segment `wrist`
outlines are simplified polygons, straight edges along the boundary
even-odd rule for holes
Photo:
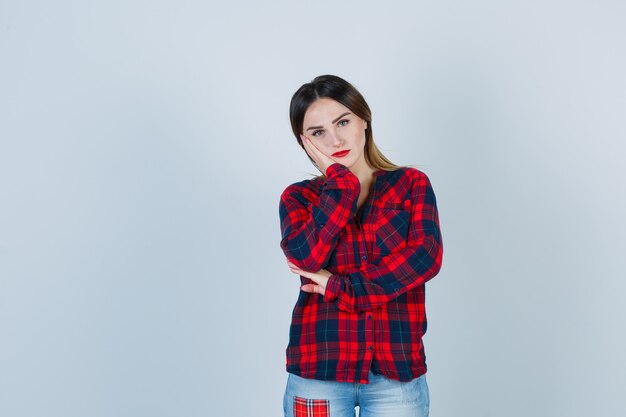
[[[331,274],[329,277],[325,287],[324,302],[333,302],[338,298],[340,285],[341,285],[340,276],[338,275]]]
[[[325,174],[328,177],[332,176],[341,172],[343,167],[343,169],[347,169],[347,167],[345,167],[339,163],[335,162],[326,167]]]

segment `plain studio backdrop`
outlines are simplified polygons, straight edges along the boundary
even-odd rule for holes
[[[372,108],[374,136],[384,153],[395,163],[414,166],[428,173],[436,193],[444,244],[444,268],[426,287],[429,327],[425,338],[432,417],[615,416],[624,412],[626,287],[625,236],[626,5],[619,1],[238,1],[0,1],[0,415],[10,417],[132,417],[281,416],[289,317],[299,291],[298,278],[289,272],[279,245],[278,199],[284,187],[316,173],[290,131],[287,105],[298,86],[326,72],[344,77],[362,91]]]

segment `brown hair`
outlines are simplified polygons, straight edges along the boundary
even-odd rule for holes
[[[309,83],[303,84],[292,96],[289,114],[292,130],[300,146],[304,148],[300,135],[303,131],[303,122],[305,114],[310,105],[318,99],[323,97],[333,99],[346,107],[368,124],[364,134],[366,139],[364,153],[367,164],[376,169],[390,171],[400,168],[383,155],[374,142],[373,136],[371,111],[363,96],[355,87],[345,80],[335,75],[322,75],[315,78]]]

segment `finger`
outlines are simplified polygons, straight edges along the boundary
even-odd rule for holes
[[[310,279],[316,283],[317,284],[321,284],[321,278],[315,274],[311,273],[311,274],[304,275],[305,277]]]
[[[298,273],[301,275],[308,277],[315,273],[311,272],[302,270],[302,269],[294,264],[291,261],[287,261],[288,265],[288,266],[292,272],[297,273]]]
[[[327,156],[315,145],[311,139],[303,135],[304,138],[303,143],[306,144],[306,147],[310,156],[318,162],[323,158]]]
[[[319,157],[317,148],[316,148],[308,138],[302,135],[301,135],[306,153],[317,163],[319,162]]]
[[[300,135],[302,142],[303,140],[303,144],[310,147],[312,146],[312,142],[310,138],[307,136],[303,134]]]
[[[310,274],[305,271],[300,270],[296,269],[291,269],[291,272],[297,275],[303,276],[303,277],[311,279]]]
[[[317,147],[312,141],[311,139],[305,136],[305,142],[312,153],[318,158],[325,156]]]
[[[313,293],[315,292],[314,289],[315,285],[313,284],[305,284],[301,286],[300,289],[305,292]]]
[[[288,267],[293,271],[301,271],[301,270],[298,266],[294,264],[290,261],[287,261]]]
[[[302,134],[301,133],[300,137],[302,141],[303,146],[307,149],[311,147],[310,141],[307,137]]]
[[[314,284],[306,284],[301,286],[301,290],[305,292],[312,293],[322,293],[320,292],[320,288],[318,285]]]
[[[307,143],[311,153],[313,153],[312,157],[319,166],[323,166],[322,165],[326,166],[330,165],[336,161],[331,157],[322,152],[313,142],[312,140],[305,136]]]

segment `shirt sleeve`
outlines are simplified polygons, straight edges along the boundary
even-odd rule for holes
[[[337,243],[340,231],[355,213],[360,189],[359,179],[343,165],[335,163],[328,167],[326,174],[326,180],[317,196],[310,191],[297,184],[289,186],[281,196],[279,209],[282,237],[280,245],[286,257],[303,270],[307,271],[316,272],[325,267]]]
[[[381,258],[377,264],[367,263],[339,274],[334,274],[329,278],[325,291],[324,300],[328,302],[336,302],[338,309],[348,312],[355,312],[371,310],[428,281],[438,273],[442,265],[443,249],[435,195],[428,177],[423,173],[418,171],[418,176],[414,181],[411,194],[412,204],[410,216],[411,221],[406,246]]]

